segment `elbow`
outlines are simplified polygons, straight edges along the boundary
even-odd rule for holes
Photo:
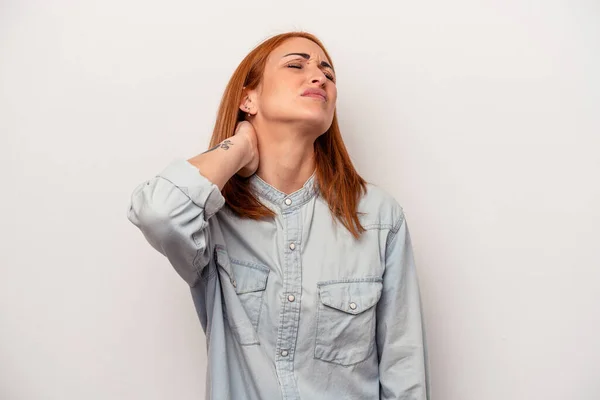
[[[159,237],[168,234],[170,218],[169,214],[162,203],[156,201],[148,191],[150,182],[139,185],[134,191],[131,196],[127,213],[128,220],[141,230],[146,236]]]

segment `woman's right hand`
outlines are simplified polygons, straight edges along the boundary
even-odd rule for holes
[[[246,178],[254,174],[258,168],[259,162],[258,141],[255,129],[249,121],[241,121],[237,124],[234,136],[244,137],[248,144],[248,162],[236,173],[239,175]]]
[[[243,177],[249,177],[257,171],[259,163],[258,142],[257,136],[254,128],[250,122],[246,121],[237,123],[234,135],[208,150],[187,160],[191,164],[198,169],[203,176],[216,185],[217,185],[221,191],[232,176],[237,174]]]

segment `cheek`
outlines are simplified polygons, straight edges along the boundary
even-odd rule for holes
[[[328,95],[331,99],[336,100],[337,98],[337,87],[334,85],[332,85],[327,89]]]
[[[280,82],[279,84],[273,85],[270,87],[263,93],[261,101],[261,107],[270,114],[275,113],[286,112],[297,108],[299,99],[298,91],[299,91],[298,87],[286,82]]]
[[[337,101],[337,89],[334,88],[334,89],[329,96],[330,101],[330,105],[332,109],[335,109]]]

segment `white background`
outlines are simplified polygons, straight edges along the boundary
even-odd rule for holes
[[[206,364],[204,338],[187,286],[126,218],[129,196],[137,184],[155,175],[175,157],[189,157],[206,150],[221,94],[233,70],[251,48],[270,35],[300,28],[317,34],[330,50],[338,74],[338,111],[344,139],[362,176],[391,192],[404,207],[411,231],[425,308],[434,400],[600,400],[600,138],[600,4],[596,1],[431,1],[291,2],[256,0],[203,3],[198,1],[1,1],[0,5],[0,148],[2,229],[0,275],[0,400],[203,399]]]

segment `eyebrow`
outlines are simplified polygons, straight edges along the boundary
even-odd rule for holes
[[[287,56],[295,55],[300,56],[305,59],[308,60],[310,59],[310,55],[306,53],[290,53],[285,55],[281,58],[289,57]],[[333,71],[334,71],[333,67],[328,63],[324,61],[323,61],[319,64],[323,67],[325,67],[330,69]]]

